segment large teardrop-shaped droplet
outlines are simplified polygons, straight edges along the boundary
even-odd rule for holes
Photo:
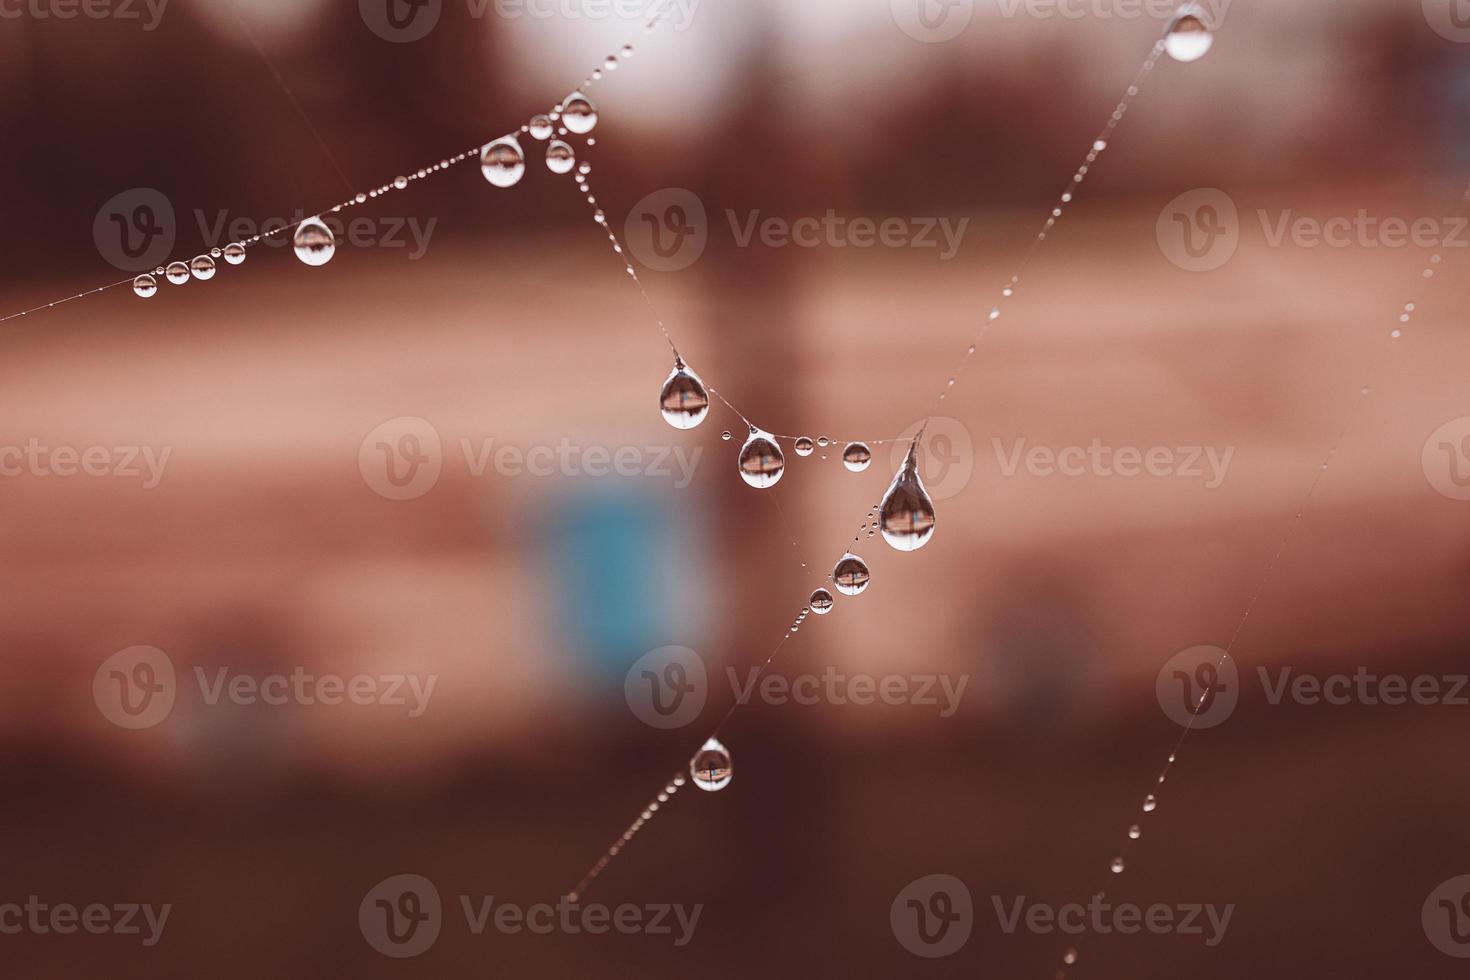
[[[825,615],[831,611],[834,603],[833,597],[827,589],[819,588],[812,593],[809,602],[809,607],[816,615]]]
[[[1213,45],[1213,34],[1209,25],[1208,14],[1199,4],[1187,3],[1179,8],[1166,30],[1165,47],[1170,56],[1179,62],[1193,62],[1204,56]]]
[[[486,180],[497,187],[508,188],[518,183],[525,171],[525,158],[519,141],[513,136],[505,136],[488,144],[482,149],[481,160],[482,172]]]
[[[751,433],[741,450],[738,459],[738,466],[741,477],[749,485],[758,489],[770,488],[780,480],[784,472],[784,455],[774,439],[768,434],[752,427]]]
[[[870,577],[867,565],[860,557],[848,552],[834,565],[833,576],[834,585],[840,593],[849,596],[858,596],[868,587]]]
[[[293,235],[293,245],[296,256],[304,263],[310,266],[321,266],[330,261],[335,252],[335,238],[330,229],[317,216],[306,219],[298,224]]]
[[[702,380],[680,360],[676,360],[674,369],[662,387],[660,395],[660,409],[665,420],[673,427],[683,430],[691,429],[699,425],[707,415],[709,404],[708,394]]]
[[[574,91],[564,101],[561,108],[561,121],[570,132],[578,134],[586,134],[594,128],[598,121],[598,113],[592,102],[581,91]]]
[[[922,548],[933,535],[936,521],[934,506],[923,484],[918,470],[916,442],[910,449],[899,471],[884,496],[880,505],[880,525],[884,539],[897,550],[908,552]]]
[[[722,789],[730,783],[733,773],[732,759],[729,752],[717,739],[711,738],[703,745],[690,762],[690,771],[695,784],[700,788],[707,791],[716,791]]]

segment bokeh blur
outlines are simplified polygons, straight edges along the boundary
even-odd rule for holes
[[[1438,0],[1213,1],[1214,48],[1196,63],[1160,58],[1013,292],[1004,288],[1172,12],[1145,0],[683,0],[648,34],[639,5],[597,0],[0,0],[0,175],[6,195],[0,308],[6,340],[0,397],[1,951],[7,976],[1024,977],[1454,976],[1470,949],[1470,901],[1440,906],[1431,893],[1470,869],[1461,765],[1470,493],[1465,184],[1470,175],[1470,12]],[[581,896],[586,903],[703,906],[692,936],[475,928],[465,902],[546,903],[575,886],[746,691],[719,734],[735,763],[728,789],[673,793]],[[600,114],[591,145],[572,134],[595,205],[522,134],[528,170],[512,189],[487,184],[475,159],[418,175],[545,112],[626,42],[634,50],[586,90]],[[718,399],[697,429],[670,428],[655,403],[674,359],[650,303],[691,367],[762,429],[830,440],[760,491],[736,473],[744,422]],[[308,268],[277,235],[213,276],[138,299],[124,281],[393,183],[409,186],[346,209],[333,261]],[[1003,922],[1017,901],[1057,908],[1105,890],[1109,902],[1234,909],[1223,938],[1174,930],[1070,934]],[[935,412],[922,453],[939,527],[926,548],[902,555],[865,528],[918,422]],[[973,931],[947,956],[914,953],[899,924],[909,883],[939,873],[963,881],[973,903]],[[443,904],[438,940],[408,959],[370,938],[374,888],[401,873],[432,880]],[[640,657],[684,646],[704,665],[702,712],[669,728],[639,710]],[[1205,669],[1178,656],[1199,646],[1231,647],[1227,717],[1186,737],[1170,700]],[[165,930],[58,929],[4,911],[39,903],[171,906]],[[788,629],[846,547],[869,561],[871,587]],[[776,646],[776,685],[822,681],[810,705],[745,687]],[[1389,676],[1436,683],[1442,696],[1393,704],[1376,685]],[[1339,704],[1282,681],[1354,677]],[[854,474],[839,459],[848,439],[869,440],[874,463]],[[867,705],[851,696],[864,677],[908,692]],[[593,208],[629,248],[614,253]]]

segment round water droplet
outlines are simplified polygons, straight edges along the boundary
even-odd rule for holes
[[[586,96],[579,91],[575,91],[565,99],[560,110],[562,122],[571,133],[586,134],[594,128],[599,120],[596,108]]]
[[[400,175],[395,178],[393,182],[393,187],[396,189],[401,190],[406,188],[408,184],[408,177]]]
[[[721,439],[724,441],[730,441],[732,438],[732,433],[728,430],[726,430],[721,433]]]
[[[1068,965],[1074,965],[1077,961],[1077,951],[1074,949],[1069,949],[1064,953],[1063,962]]]
[[[486,145],[481,152],[482,173],[492,185],[502,188],[508,188],[518,183],[525,171],[525,159],[520,143],[514,136],[505,136]]]
[[[681,361],[676,361],[675,367],[663,385],[660,395],[660,409],[665,420],[673,427],[683,430],[692,429],[701,423],[708,413],[709,399],[704,385],[700,378]]]
[[[1130,839],[1139,839],[1141,836],[1141,829],[1138,824],[1134,824],[1129,828],[1128,835]]]
[[[1122,872],[1124,869],[1124,861],[1122,857],[1115,857],[1112,861],[1110,866],[1113,873],[1117,874]]]
[[[713,792],[724,788],[730,783],[733,773],[732,760],[729,752],[718,740],[711,738],[703,745],[690,762],[690,772],[695,783],[699,788]]]
[[[544,140],[551,136],[554,128],[551,118],[544,114],[537,114],[531,118],[528,124],[528,130],[531,136],[538,140]]]
[[[896,550],[907,552],[914,551],[924,546],[933,535],[936,521],[934,506],[920,477],[917,460],[917,444],[913,444],[904,462],[884,496],[880,505],[880,526],[885,540]]]
[[[189,281],[190,275],[188,267],[184,262],[176,261],[169,264],[166,269],[165,275],[169,282],[176,285],[183,284]]]
[[[824,448],[829,445],[829,439],[824,436],[817,439],[817,445]]]
[[[244,262],[246,257],[246,249],[241,243],[232,243],[223,249],[223,256],[226,262],[232,265],[238,265]]]
[[[815,448],[815,443],[810,437],[799,437],[795,443],[795,450],[798,456],[805,457],[811,456]]]
[[[1176,13],[1167,28],[1165,44],[1168,54],[1179,62],[1193,62],[1204,56],[1210,49],[1213,43],[1213,35],[1209,26],[1207,13],[1199,4],[1185,3]]]
[[[147,273],[137,276],[133,282],[133,289],[136,295],[142,298],[150,298],[156,293],[158,288],[156,280],[153,275]]]
[[[330,229],[316,216],[303,221],[296,227],[293,238],[293,247],[296,255],[304,263],[310,266],[321,266],[330,261],[335,252],[335,239]]]
[[[834,583],[839,592],[848,596],[858,596],[868,587],[870,577],[868,568],[863,560],[850,552],[845,554],[834,567],[833,576]]]
[[[834,603],[834,599],[830,592],[822,587],[812,592],[809,602],[809,607],[814,614],[825,615],[831,611]]]
[[[738,459],[738,469],[743,480],[749,485],[758,489],[770,488],[778,482],[784,473],[784,455],[774,439],[768,434],[754,428],[741,450]]]
[[[1153,812],[1157,806],[1157,802],[1155,796],[1151,794],[1146,797],[1142,808],[1144,812]]]
[[[564,141],[557,139],[548,144],[546,152],[546,164],[549,170],[557,174],[565,174],[571,171],[575,164],[575,152],[571,146]]]
[[[216,246],[215,248],[211,248],[209,253],[210,257],[216,259],[220,258],[222,254],[222,250]]]
[[[871,453],[868,447],[859,441],[848,444],[844,449],[842,456],[844,465],[850,472],[861,472],[867,469],[871,461]]]
[[[216,272],[216,266],[214,260],[207,255],[198,255],[190,262],[190,270],[194,278],[204,281],[212,279]]]

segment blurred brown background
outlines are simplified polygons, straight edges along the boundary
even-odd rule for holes
[[[1434,280],[1420,277],[1433,248],[1273,244],[1262,221],[1367,214],[1453,223],[1470,162],[1470,47],[1443,37],[1417,2],[1235,3],[1209,55],[1195,65],[1163,61],[943,406],[953,466],[933,543],[913,556],[864,539],[873,585],[788,641],[773,672],[967,676],[954,716],[920,705],[748,705],[724,729],[737,774],[721,794],[682,790],[597,881],[588,901],[704,904],[695,938],[470,935],[456,896],[547,902],[571,886],[691,753],[732,700],[726,673],[761,663],[894,472],[887,444],[864,474],[790,452],[783,482],[758,493],[735,475],[740,420],[719,406],[692,432],[669,429],[653,406],[670,352],[583,203],[531,153],[520,186],[492,189],[468,163],[363,207],[375,241],[311,270],[279,248],[253,248],[245,265],[141,301],[122,288],[7,323],[0,445],[169,452],[160,478],[64,475],[24,465],[0,479],[4,867],[0,902],[172,903],[167,932],[152,949],[122,935],[0,935],[9,976],[440,976],[1051,976],[1077,945],[1076,976],[1455,976],[1463,969],[1427,939],[1420,908],[1439,883],[1470,870],[1459,746],[1468,707],[1270,704],[1257,672],[1463,674],[1470,505],[1435,492],[1424,446],[1442,424],[1467,414],[1464,237],[1444,243]],[[151,187],[171,204],[172,259],[207,250],[219,219],[290,220],[515,128],[627,40],[637,54],[597,85],[593,188],[620,236],[634,204],[663,188],[689,188],[708,212],[708,248],[688,269],[640,274],[687,359],[756,422],[778,434],[891,437],[924,416],[1162,24],[1099,1],[1065,17],[983,0],[955,39],[915,40],[884,0],[704,3],[647,37],[631,18],[524,15],[447,0],[427,37],[397,44],[368,29],[368,6],[303,0],[174,0],[159,15],[58,18],[31,0],[0,19],[0,175],[7,187],[2,315],[126,277],[93,227],[114,196]],[[1113,901],[1234,904],[1228,937],[1003,935],[991,901],[1081,902],[1106,884]],[[390,705],[208,705],[194,668],[238,674],[433,675],[437,687],[420,718]],[[1191,735],[1162,789],[1153,780],[1180,733],[1154,696],[1159,670],[1181,649],[1227,642],[1272,567],[1238,642],[1239,705],[1225,725]],[[731,221],[826,215],[969,220],[959,249],[739,246]],[[1224,479],[1006,474],[1011,446],[1083,446],[1230,448]],[[445,901],[444,934],[417,960],[381,957],[357,929],[358,905],[376,882],[407,871],[433,879]],[[889,906],[909,881],[938,872],[965,880],[976,904],[974,935],[958,954],[928,961],[905,952],[889,927]],[[668,643],[694,648],[710,668],[710,702],[694,725],[658,732],[628,710],[623,679],[635,659]],[[92,694],[103,661],[136,644],[161,648],[179,673],[177,703],[159,724],[133,731],[111,723]],[[1239,209],[1239,251],[1214,272],[1173,265],[1155,233],[1169,202],[1196,188],[1221,188]],[[692,479],[473,471],[488,446],[634,448],[641,464],[695,458]],[[386,500],[359,459],[380,424],[424,418],[440,440],[438,481],[415,500]],[[1294,513],[1345,424],[1339,450],[1275,566]],[[1121,878],[1106,871],[1132,822],[1145,822]]]

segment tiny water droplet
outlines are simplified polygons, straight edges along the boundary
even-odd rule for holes
[[[1113,873],[1118,874],[1124,870],[1124,861],[1122,857],[1115,857],[1112,861],[1110,866]]]
[[[1213,36],[1207,22],[1208,14],[1200,5],[1187,2],[1179,8],[1166,30],[1165,48],[1170,56],[1179,62],[1193,62],[1204,56],[1212,48]]]
[[[486,145],[481,152],[481,167],[485,179],[495,186],[502,188],[508,188],[518,183],[525,171],[524,153],[518,140],[513,136],[505,136]]]
[[[232,265],[238,265],[244,262],[246,257],[246,249],[241,243],[232,243],[223,249],[223,256],[226,262]]]
[[[216,266],[214,260],[207,255],[198,255],[190,262],[190,270],[194,278],[204,281],[212,279],[216,272]]]
[[[1139,839],[1141,835],[1141,829],[1138,824],[1134,824],[1129,828],[1128,835],[1130,839]]]
[[[1063,962],[1068,965],[1074,965],[1077,961],[1077,951],[1074,949],[1069,949],[1064,953]]]
[[[1157,802],[1155,796],[1151,794],[1146,797],[1142,808],[1144,812],[1153,812],[1157,806]]]
[[[848,443],[843,452],[842,457],[844,465],[850,472],[861,472],[867,469],[871,462],[871,452],[867,446],[860,442]]]
[[[708,739],[690,762],[691,777],[699,788],[712,792],[722,789],[730,783],[733,773],[732,760],[729,752],[716,738]]]
[[[834,584],[840,593],[850,596],[856,596],[862,593],[869,584],[870,576],[868,568],[863,560],[849,551],[834,566],[833,576]]]
[[[666,422],[677,429],[686,430],[698,426],[707,415],[709,404],[708,394],[702,380],[680,360],[676,360],[675,367],[662,386],[659,400],[662,414]]]
[[[189,282],[190,275],[188,266],[179,260],[171,263],[167,266],[165,274],[168,281],[173,284],[178,285]]]
[[[293,245],[296,256],[304,263],[310,266],[321,266],[330,261],[335,252],[335,240],[332,232],[319,218],[313,217],[303,221],[296,227],[293,238]]]
[[[721,439],[724,441],[730,441],[732,438],[732,433],[728,430],[726,430],[721,433]]]
[[[923,547],[933,536],[936,520],[934,507],[920,476],[917,459],[917,443],[914,443],[880,504],[880,524],[884,538],[896,550],[910,552]]]
[[[549,170],[556,174],[565,174],[571,171],[575,164],[575,151],[571,145],[557,138],[548,144],[546,152],[546,164]]]
[[[819,588],[812,593],[809,602],[809,607],[816,615],[825,615],[831,611],[834,603],[834,599],[830,592],[824,588]]]
[[[774,439],[767,433],[753,428],[738,456],[738,469],[743,480],[752,487],[759,489],[770,488],[779,482],[784,472],[784,455]]]
[[[815,443],[810,437],[799,437],[795,443],[795,450],[798,456],[805,457],[811,456],[815,448]]]
[[[133,283],[133,289],[136,295],[142,298],[150,298],[156,293],[158,288],[156,280],[153,275],[145,273],[136,277]]]
[[[581,91],[574,91],[564,101],[560,110],[563,123],[568,130],[579,135],[589,133],[598,123],[598,113],[591,101]]]

